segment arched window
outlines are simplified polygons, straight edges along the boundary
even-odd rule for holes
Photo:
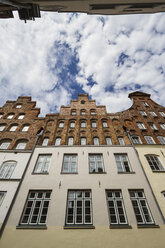
[[[96,115],[96,111],[93,109],[91,109],[90,112],[91,115]]]
[[[68,140],[68,145],[73,145],[74,141],[74,138],[73,137],[69,137]]]
[[[161,136],[157,136],[158,139],[161,144],[165,144],[165,137]]]
[[[118,137],[119,144],[121,145],[125,145],[125,143],[123,137],[119,136],[121,137]]]
[[[75,122],[73,121],[70,122],[70,127],[73,128],[75,127]]]
[[[82,109],[81,111],[81,115],[86,115],[86,110]]]
[[[157,155],[151,154],[147,154],[149,155],[145,155],[146,158],[149,165],[153,172],[154,171],[164,171],[164,169]]]
[[[0,127],[0,131],[3,131],[5,129],[6,125],[7,124],[1,124]]]
[[[138,136],[132,136],[132,140],[134,144],[141,144],[142,143],[140,137]]]
[[[7,117],[7,119],[12,119],[14,115],[14,113],[9,113]]]
[[[64,123],[65,122],[61,121],[59,123],[59,128],[63,128],[64,127]]]
[[[108,145],[112,145],[112,141],[110,137],[106,137],[106,144]]]
[[[9,130],[11,132],[17,131],[16,130],[18,126],[17,124],[13,124],[13,126],[12,124]]]
[[[30,126],[27,124],[23,126],[22,131],[23,132],[27,132]]]
[[[26,114],[19,114],[18,119],[23,119],[25,115]]]
[[[98,137],[94,137],[93,140],[93,144],[95,145],[99,145],[99,138]]]
[[[96,121],[92,121],[91,124],[92,128],[96,128],[97,126]]]
[[[23,106],[21,104],[17,104],[16,107],[18,109],[19,109]]]
[[[0,149],[8,149],[8,147],[9,147],[11,143],[11,139],[3,139],[5,140],[1,140],[0,145]]]
[[[57,137],[55,141],[55,146],[59,146],[61,143],[61,137]]]
[[[7,161],[3,163],[2,164],[0,168],[0,178],[6,179],[10,178],[14,170],[16,165],[16,161]]]
[[[25,139],[21,139],[23,140],[18,140],[17,142],[16,149],[20,149],[21,150],[25,149],[28,141]]]
[[[155,144],[155,143],[154,139],[150,136],[144,136],[145,139],[148,144]]]
[[[76,114],[76,110],[71,110],[71,115],[75,116]]]
[[[86,145],[86,137],[81,137],[81,145]]]
[[[49,139],[50,138],[46,137],[43,139],[42,146],[47,146],[48,144]]]
[[[85,121],[81,121],[81,128],[85,128],[86,126],[86,122]]]

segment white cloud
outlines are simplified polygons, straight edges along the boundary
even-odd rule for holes
[[[13,20],[0,20],[0,42],[1,46],[0,51],[0,89],[1,99],[0,104],[4,104],[7,99],[15,100],[19,95],[31,95],[33,100],[37,100],[38,106],[40,106],[43,113],[47,113],[59,110],[60,105],[68,104],[75,89],[75,81],[92,97],[96,99],[99,104],[106,104],[108,111],[114,112],[126,109],[132,104],[128,97],[129,92],[135,90],[138,83],[142,90],[152,94],[152,98],[157,100],[160,104],[164,105],[165,77],[165,31],[164,24],[165,14],[141,15],[109,16],[104,16],[104,25],[99,16],[91,16],[84,14],[74,15],[70,14],[48,13],[42,13],[42,18],[32,22],[25,24],[16,18]],[[72,59],[76,57],[79,61],[77,65],[79,69],[78,75],[72,75],[73,70]],[[122,53],[127,55],[119,65],[118,67],[119,58]],[[91,85],[87,78],[91,78],[97,84]],[[113,89],[110,93],[107,89]],[[61,77],[65,74],[65,78]]]

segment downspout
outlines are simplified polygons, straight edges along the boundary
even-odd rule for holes
[[[150,189],[155,202],[162,218],[165,225],[165,219],[163,215],[157,200],[153,191],[150,183],[143,167],[141,161],[139,157],[139,155],[137,151],[133,142],[132,141],[131,135],[130,134],[128,129],[127,131],[127,129],[124,125],[123,128],[127,135],[130,141],[136,155],[139,163],[146,179],[148,185]]]
[[[41,128],[37,133],[37,137],[35,141],[34,146],[33,146],[31,154],[29,158],[26,166],[22,176],[19,183],[13,198],[11,203],[10,205],[7,213],[0,229],[0,239],[1,237],[3,232],[9,217],[13,206],[15,202],[17,196],[21,186],[27,170],[29,165],[35,149],[39,139],[42,134],[43,130],[43,128]]]

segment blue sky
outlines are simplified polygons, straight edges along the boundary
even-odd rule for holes
[[[58,112],[61,105],[68,105],[71,99],[76,99],[79,93],[88,93],[91,98],[96,99],[97,104],[101,104],[106,105],[108,112],[117,112],[131,107],[131,102],[128,98],[128,94],[133,91],[139,90],[152,94],[152,98],[160,104],[165,106],[164,100],[165,92],[165,14],[161,13],[149,15],[98,16],[82,14],[73,14],[47,13],[42,12],[42,18],[35,21],[28,21],[26,24],[18,19],[17,14],[13,20],[0,20],[0,86],[0,105],[2,105],[8,100],[16,100],[19,95],[27,95],[32,96],[32,99],[37,101],[37,106],[41,108],[42,115],[48,113]]]

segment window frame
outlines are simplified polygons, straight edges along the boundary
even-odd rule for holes
[[[70,190],[69,188],[67,195],[66,213],[65,224],[67,226],[92,226],[93,224],[93,217],[92,200],[92,191],[88,189],[83,189],[74,190],[76,189]],[[81,208],[79,207],[80,208],[79,211],[82,209],[81,213],[82,217],[82,221],[81,222],[77,222],[76,220],[77,214],[77,202],[80,201],[82,202]],[[86,214],[85,213],[85,204],[86,202],[90,202],[90,207],[88,207],[90,210],[88,216],[90,216],[90,221],[88,222],[85,221]],[[72,222],[69,222],[67,221],[69,216],[68,212],[69,207],[68,206],[70,205],[72,205],[68,203],[70,202],[74,202],[73,207],[70,207],[71,209],[73,208],[73,213],[69,215],[73,216],[72,218]],[[82,194],[82,197],[77,197],[78,192],[80,194]],[[89,193],[89,197],[85,197],[86,192],[87,193]],[[73,197],[69,197],[69,193],[72,193]]]
[[[155,144],[155,142],[152,136],[145,135],[144,137],[148,145],[149,144]],[[148,140],[149,138],[150,140],[150,141]],[[153,142],[150,142],[151,140]]]
[[[75,128],[75,121],[70,121],[70,128]]]
[[[122,174],[123,172],[123,174],[128,173],[128,174],[133,172],[133,170],[131,164],[129,160],[128,154],[126,153],[114,153],[115,160],[117,169],[117,172]],[[120,159],[118,160],[117,161],[117,157],[118,155]],[[124,161],[123,156],[127,157],[126,158]],[[126,162],[127,162],[127,165],[123,163]],[[119,164],[120,161],[120,166]],[[128,171],[127,169],[128,166]]]
[[[147,113],[143,110],[140,110],[139,112],[143,117],[147,117]]]
[[[10,179],[16,167],[17,163],[16,161],[12,160],[7,160],[9,161],[5,161],[1,164],[0,169],[0,179]]]
[[[70,136],[72,137],[68,137],[68,144],[69,146],[73,146],[74,144],[74,137]]]
[[[131,136],[131,137],[133,144],[142,144],[142,142],[139,136],[136,136],[135,135]],[[134,142],[134,138],[137,138],[138,142]]]
[[[11,120],[14,116],[14,114],[8,114],[7,117],[7,119]]]
[[[85,137],[80,137],[80,145],[83,146],[87,145],[87,138]],[[85,142],[82,142],[83,139]],[[84,144],[83,145],[83,143],[84,143]]]
[[[124,147],[125,143],[124,138],[122,136],[118,136],[118,139],[119,145],[123,145]]]
[[[0,127],[0,132],[4,131],[5,127],[6,129],[6,124],[1,124]]]
[[[100,145],[99,141],[99,137],[93,137],[93,145],[97,146]],[[97,143],[96,141],[97,139]]]
[[[16,131],[18,127],[18,125],[17,124],[13,124],[12,126],[11,124],[9,131],[12,132]],[[11,129],[14,127],[14,130]]]
[[[165,123],[159,123],[160,127],[164,130],[165,130]]]
[[[158,130],[158,129],[155,124],[156,123],[150,122],[148,124],[151,129],[154,130]]]
[[[42,146],[48,146],[49,138],[48,137],[44,137],[44,138],[42,142]]]
[[[165,137],[163,136],[157,136],[158,141],[159,139],[160,144],[161,144],[165,145]]]
[[[2,196],[0,199],[0,208],[4,200],[5,196],[7,192],[8,191],[0,191],[0,193]]]
[[[106,143],[106,145],[112,145],[112,141],[111,137],[107,137],[109,136],[105,137]],[[110,142],[109,143],[109,141],[110,141]]]
[[[157,117],[157,114],[153,111],[149,111],[150,115],[154,116],[152,117]]]
[[[148,163],[148,164],[153,172],[161,171],[165,171],[165,170],[161,162],[160,161],[159,156],[154,154],[146,154],[145,157]],[[158,168],[159,169],[156,169],[156,165]],[[155,161],[152,161],[153,160]]]
[[[28,132],[28,131],[30,127],[30,125],[24,125],[21,131],[24,132]]]
[[[24,150],[26,148],[28,142],[24,142],[23,141],[22,142],[21,141],[17,143],[16,148],[15,148],[16,150]],[[19,146],[23,146],[23,148],[22,147],[21,148]],[[23,145],[24,145],[24,146]]]
[[[86,128],[86,121],[81,121],[80,124],[81,129],[82,128]],[[84,124],[85,124],[85,125],[84,126]]]
[[[97,128],[97,122],[95,121],[91,121],[91,127],[93,128]]]
[[[34,167],[33,174],[48,174],[49,172],[50,165],[51,161],[52,154],[38,154],[37,160],[35,165]],[[39,163],[42,163],[41,168],[39,172],[37,170],[38,168],[36,167],[39,167]],[[42,162],[40,162],[41,157],[44,157],[44,161]],[[46,169],[45,171],[45,167],[47,167]]]
[[[20,120],[24,119],[25,115],[26,114],[19,114],[18,116],[18,120]]]
[[[64,121],[59,121],[58,127],[60,128],[64,128]]]
[[[11,140],[5,140],[7,141],[3,140],[5,141],[1,141],[0,145],[0,149],[5,150],[7,150],[11,144]],[[3,148],[1,147],[5,144],[7,144],[7,147]]]
[[[146,129],[145,125],[141,122],[137,122],[137,125],[140,130],[146,130]]]
[[[77,174],[78,172],[78,154],[74,153],[76,154],[66,154],[66,152],[63,156],[63,160],[62,165],[61,174]],[[68,168],[68,171],[65,171],[64,168],[64,163],[66,163],[65,159],[66,157],[67,156],[69,157],[68,166],[67,164]],[[75,162],[75,171],[72,171],[72,163]],[[72,159],[73,156],[75,156],[75,161],[73,160]]]
[[[61,144],[61,137],[56,137],[55,142],[55,146],[60,146]]]
[[[89,153],[88,155],[88,159],[89,173],[92,174],[100,174],[105,173],[104,162],[103,158],[103,154],[101,153]],[[91,166],[90,163],[93,162],[94,164],[94,171],[91,170]],[[89,157],[94,156],[94,160],[89,159],[91,158]],[[98,162],[102,163],[101,164],[101,167],[98,166]],[[101,159],[97,159],[97,156],[101,156]]]
[[[165,117],[165,113],[163,111],[159,111],[159,114],[163,117]]]

